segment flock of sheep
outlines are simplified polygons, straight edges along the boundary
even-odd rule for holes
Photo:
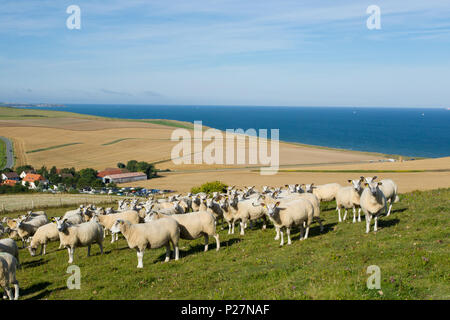
[[[143,257],[145,249],[166,247],[166,263],[170,258],[172,244],[175,260],[179,259],[178,239],[193,240],[204,236],[205,244],[204,251],[208,250],[209,237],[215,237],[217,251],[220,247],[219,235],[216,230],[217,222],[228,223],[228,234],[234,233],[236,222],[240,224],[240,234],[244,236],[248,223],[251,228],[254,221],[262,219],[264,230],[269,219],[276,229],[275,241],[281,239],[280,245],[284,245],[283,230],[287,231],[287,244],[291,244],[290,229],[296,226],[300,227],[300,240],[307,239],[310,225],[315,222],[319,223],[320,231],[324,231],[320,214],[320,202],[336,200],[339,222],[346,219],[348,209],[353,209],[353,222],[356,223],[356,209],[358,209],[358,221],[361,221],[360,210],[364,212],[366,219],[366,234],[370,231],[371,218],[375,220],[374,231],[377,231],[377,223],[379,215],[384,212],[389,216],[393,203],[398,201],[397,186],[394,181],[387,179],[376,182],[376,177],[362,177],[356,180],[347,180],[352,185],[344,187],[336,183],[321,185],[287,185],[281,188],[263,187],[259,193],[254,186],[238,190],[230,186],[225,193],[215,193],[210,197],[205,193],[181,195],[175,195],[161,199],[150,198],[144,202],[119,200],[118,209],[108,208],[97,208],[93,205],[81,206],[75,210],[67,211],[63,217],[54,217],[50,222],[44,211],[30,212],[15,219],[5,218],[1,221],[7,226],[0,225],[0,233],[9,233],[9,238],[0,240],[0,285],[5,291],[4,298],[19,299],[19,286],[14,273],[19,266],[19,250],[14,238],[22,239],[22,249],[27,242],[30,255],[35,256],[37,249],[41,245],[41,254],[45,254],[47,242],[60,240],[60,248],[67,248],[69,257],[68,263],[73,263],[74,251],[76,247],[87,247],[89,257],[91,245],[97,243],[102,254],[103,250],[102,244],[107,233],[111,232],[111,243],[117,241],[120,232],[125,238],[129,247],[137,250],[138,268],[143,268]],[[14,285],[15,293],[13,297],[10,285]],[[346,209],[342,219],[341,209]]]

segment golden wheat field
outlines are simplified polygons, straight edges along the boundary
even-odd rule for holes
[[[262,176],[254,165],[186,164],[177,165],[170,160],[172,148],[179,142],[171,141],[171,135],[180,125],[187,128],[192,128],[192,124],[166,121],[167,125],[137,121],[121,120],[79,115],[64,112],[0,108],[0,135],[13,139],[16,165],[30,164],[36,167],[45,166],[85,168],[90,167],[101,170],[107,167],[116,167],[117,163],[132,160],[155,162],[158,169],[169,169],[173,172],[162,173],[159,178],[133,183],[123,184],[127,186],[139,186],[162,189],[172,189],[182,192],[189,191],[193,187],[208,181],[219,180],[231,185],[241,186],[252,185],[259,187],[266,185],[278,186],[295,183],[320,183],[335,182],[345,185],[348,179],[366,175],[377,175],[381,178],[392,178],[398,183],[400,192],[450,187],[450,158],[432,159],[398,162],[378,162],[387,157],[381,154],[332,149],[280,142],[279,149],[280,171],[274,175]],[[251,149],[248,138],[243,142],[247,153]],[[203,148],[210,144],[203,141]]]

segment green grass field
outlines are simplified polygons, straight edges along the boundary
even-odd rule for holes
[[[144,269],[137,269],[136,252],[128,248],[125,240],[121,238],[118,243],[110,245],[110,237],[106,237],[104,254],[100,256],[98,246],[94,245],[91,250],[92,257],[86,257],[87,248],[76,248],[74,262],[81,270],[81,290],[70,290],[66,288],[68,260],[67,250],[57,250],[59,243],[55,242],[48,246],[46,256],[31,257],[26,249],[20,249],[22,268],[17,274],[21,289],[21,299],[446,299],[450,298],[449,228],[450,222],[450,188],[425,192],[416,192],[400,195],[401,202],[395,204],[391,215],[380,219],[378,233],[365,234],[365,222],[351,224],[351,219],[338,224],[333,202],[324,207],[322,215],[325,219],[325,231],[321,234],[317,225],[310,229],[310,237],[304,241],[298,241],[299,231],[293,232],[292,245],[281,247],[274,239],[274,228],[246,230],[246,236],[228,235],[226,231],[220,231],[221,245],[220,251],[216,253],[214,241],[210,239],[209,252],[203,252],[203,239],[180,242],[180,260],[163,263],[166,249],[147,250],[144,256]],[[381,290],[367,289],[366,282],[369,276],[366,271],[369,265],[378,265],[381,270]],[[68,208],[46,209],[49,216],[62,215]]]

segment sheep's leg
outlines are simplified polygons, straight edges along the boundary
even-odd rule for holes
[[[87,255],[89,258],[90,254],[91,245],[88,245],[87,248]]]
[[[310,228],[308,224],[306,228],[305,237],[302,239],[304,240],[308,238],[309,230],[309,229]]]
[[[179,260],[179,248],[177,244],[176,246],[173,242],[172,244],[174,248],[174,258],[175,260]]]
[[[216,241],[216,251],[219,251],[220,247],[220,244],[219,235],[217,232],[214,236],[214,237]]]
[[[280,231],[281,239],[280,246],[283,246],[284,243],[283,232],[280,228]]]
[[[374,232],[377,232],[377,228],[378,216],[375,216],[374,219]]]
[[[114,240],[118,241],[119,233],[116,233],[115,235],[116,239]]]
[[[164,262],[168,262],[170,259],[171,248],[170,247],[170,242],[167,242],[165,246],[166,248],[166,257]]]
[[[113,233],[111,233],[111,243],[114,243],[115,238],[115,234]]]
[[[265,230],[267,227],[267,221],[265,215],[262,219],[263,221],[263,225],[262,229]]]
[[[288,240],[287,244],[290,245],[291,245],[290,230],[290,228],[286,228],[286,232],[288,239]]]
[[[361,211],[361,208],[358,208],[358,222],[361,222],[361,213],[360,215]]]
[[[5,288],[5,290],[9,299],[9,300],[13,300],[12,290],[8,287],[9,288]]]
[[[230,222],[226,222],[228,223],[228,234],[231,234],[231,223]]]
[[[245,224],[242,220],[240,223],[240,235],[245,235],[245,232],[244,231],[246,223]]]
[[[45,255],[46,253],[46,244],[44,244],[46,243],[42,244],[41,249],[41,255]]]
[[[353,223],[356,223],[356,211],[355,207],[351,208],[353,209]]]
[[[73,262],[74,248],[70,247],[68,247],[69,260],[68,262],[69,264]]]
[[[366,215],[366,233],[369,233],[370,229],[370,227],[371,215]]]
[[[280,237],[280,229],[278,227],[274,227],[276,228],[276,235],[274,239],[274,240],[278,240]]]
[[[100,254],[103,254],[103,248],[102,243],[98,242],[98,243],[100,250]]]
[[[389,209],[387,215],[388,217],[390,215],[392,207],[392,201],[389,206]]]
[[[208,249],[209,238],[208,234],[204,234],[205,245],[204,250],[205,252],[209,250]]]
[[[344,214],[343,221],[347,220],[346,219],[347,213],[347,208],[345,208],[345,213]]]
[[[19,287],[18,283],[15,283],[14,286],[15,293],[14,296],[14,300],[18,300],[19,296]]]
[[[300,240],[302,240],[304,236],[305,229],[304,226],[301,225],[300,228]]]
[[[339,207],[338,210],[338,218],[339,220],[337,221],[342,222],[341,215],[341,211]]]
[[[138,249],[137,252],[138,263],[137,268],[143,268],[143,262],[144,250],[142,250],[142,251]],[[166,262],[167,260],[167,254],[166,256]],[[170,247],[169,250],[170,252]]]
[[[232,221],[232,232],[230,233],[234,234],[235,228],[235,221]]]

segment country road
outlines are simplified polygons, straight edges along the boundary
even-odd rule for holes
[[[5,168],[12,168],[14,164],[14,160],[12,144],[11,140],[7,139],[9,138],[1,137],[0,135],[0,139],[4,141],[6,145],[6,155],[7,159],[6,164],[3,168],[0,168],[0,170],[4,169]]]

